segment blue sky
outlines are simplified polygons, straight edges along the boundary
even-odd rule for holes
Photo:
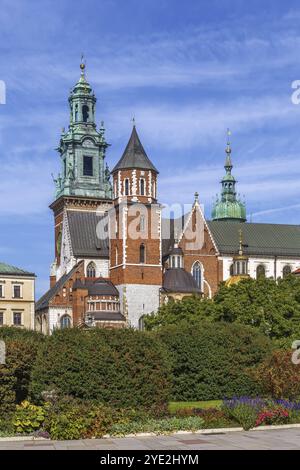
[[[48,287],[49,266],[53,258],[53,220],[48,206],[53,200],[53,185],[51,175],[59,170],[59,160],[56,151],[61,128],[69,123],[67,99],[70,88],[78,79],[80,56],[83,51],[87,62],[87,76],[97,96],[97,121],[104,120],[110,147],[107,160],[111,168],[120,156],[127,142],[131,129],[131,117],[135,116],[140,136],[149,156],[160,171],[159,190],[160,200],[165,203],[191,203],[196,190],[209,218],[213,197],[219,190],[219,181],[223,174],[224,153],[227,126],[232,130],[234,174],[238,180],[238,191],[245,196],[248,214],[257,222],[300,223],[300,107],[291,102],[291,83],[300,78],[300,6],[298,1],[190,0],[89,0],[76,0],[0,0],[0,79],[5,81],[7,88],[7,105],[0,105],[0,158],[1,168],[0,203],[0,259],[35,272],[38,276],[37,297]]]

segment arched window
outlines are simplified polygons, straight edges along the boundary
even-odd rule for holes
[[[75,107],[75,122],[79,121],[78,120],[78,104],[76,104]]]
[[[140,246],[140,263],[145,263],[145,246],[146,245],[142,244]]]
[[[198,262],[198,261],[194,263],[192,271],[192,274],[195,280],[198,287],[201,288],[202,280],[202,270],[200,262]]]
[[[139,318],[139,323],[138,321],[139,325],[139,330],[143,331],[145,328],[144,319],[144,315]]]
[[[71,327],[71,319],[69,315],[63,315],[60,320],[60,325],[63,330],[63,328],[67,328]]]
[[[125,195],[128,196],[129,194],[129,180],[130,179],[126,178],[124,183],[125,185]]]
[[[140,218],[140,230],[142,233],[145,229],[145,215],[141,215]]]
[[[234,268],[233,264],[231,264],[229,269],[230,273],[230,276],[233,276],[234,274]]]
[[[256,279],[261,279],[265,278],[265,276],[266,274],[264,265],[258,265],[256,269]]]
[[[89,114],[89,107],[87,105],[83,105],[82,108],[82,116],[83,122],[88,122]]]
[[[145,182],[144,178],[141,178],[140,181],[140,195],[144,196],[145,194]]]
[[[288,265],[287,265],[283,267],[283,277],[285,277],[289,275],[290,273],[291,275],[291,267]]]
[[[90,262],[87,267],[87,277],[96,277],[96,267],[94,262]]]

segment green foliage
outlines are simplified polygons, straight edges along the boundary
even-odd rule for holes
[[[6,345],[6,365],[0,365],[0,418],[13,411],[16,404],[27,398],[30,380],[31,370],[34,363],[38,347],[43,340],[43,336],[33,331],[26,330],[12,327],[0,327],[0,339],[5,341]]]
[[[252,375],[259,385],[265,396],[278,399],[285,398],[293,399],[300,397],[300,364],[294,364],[292,361],[292,351],[278,350],[280,351],[274,351],[265,359],[263,363],[259,365],[252,371]]]
[[[202,300],[196,297],[188,297],[178,302],[170,302],[159,309],[157,314],[153,314],[145,318],[145,325],[148,330],[155,330],[168,325],[177,325],[182,322],[189,324],[225,321],[229,323],[238,323],[254,327],[270,338],[280,341],[281,346],[291,345],[291,338],[299,339],[300,335],[300,278],[291,275],[283,279],[279,279],[277,283],[271,279],[246,279],[228,287],[223,282],[213,300]]]
[[[18,433],[27,434],[34,432],[36,430],[40,429],[45,420],[48,407],[48,403],[43,406],[37,406],[25,400],[21,404],[16,406],[16,409],[13,418],[12,422],[16,432]]]
[[[129,329],[119,330],[110,330],[98,329],[86,331],[75,329],[63,329],[55,332],[52,336],[47,338],[38,353],[35,365],[32,372],[31,395],[35,400],[41,400],[42,393],[53,386],[62,395],[68,395],[82,399],[93,400],[118,407],[163,407],[167,404],[171,382],[169,363],[166,349],[157,338],[152,337],[147,333]]]
[[[266,354],[270,352],[271,347],[270,340],[253,328],[243,325],[221,323],[186,326],[181,325],[177,326],[173,325],[161,329],[155,333],[166,345],[170,352],[173,377],[172,400],[204,400],[221,399],[227,396],[256,395],[259,391],[254,379],[248,374],[248,369],[260,363]]]
[[[236,406],[232,408],[226,408],[224,405],[223,410],[225,414],[229,418],[234,419],[239,425],[243,427],[244,430],[248,430],[255,427],[256,422],[258,413],[255,408],[247,404],[240,403]]]
[[[212,321],[215,307],[213,301],[206,299],[199,299],[199,297],[193,296],[189,297],[185,297],[180,301],[174,301],[170,300],[167,304],[162,305],[157,312],[147,316],[145,316],[145,326],[147,330],[156,330],[162,327],[183,322],[190,324],[194,322],[205,321]]]
[[[203,419],[197,416],[189,416],[187,417],[171,417],[159,419],[150,418],[150,419],[143,421],[131,421],[127,423],[117,423],[113,425],[110,429],[110,434],[120,436],[128,434],[136,434],[142,432],[149,432],[157,434],[167,434],[178,431],[182,430],[189,431],[195,431],[203,428],[204,423]]]

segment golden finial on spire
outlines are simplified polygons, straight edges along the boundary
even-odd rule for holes
[[[81,74],[84,75],[85,67],[86,67],[86,63],[84,59],[84,54],[82,54],[81,57],[80,70],[81,68]]]

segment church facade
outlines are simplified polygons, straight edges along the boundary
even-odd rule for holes
[[[191,211],[176,219],[164,218],[159,200],[159,172],[147,155],[134,125],[127,145],[122,156],[111,172],[106,162],[107,145],[103,123],[97,128],[95,118],[96,98],[85,76],[85,66],[81,63],[81,76],[69,95],[70,123],[67,131],[62,131],[58,151],[61,162],[61,173],[54,179],[56,187],[55,198],[50,206],[54,216],[55,258],[50,270],[50,288],[36,303],[35,328],[49,335],[54,329],[77,325],[86,328],[97,326],[113,328],[127,327],[142,328],[144,316],[157,310],[162,303],[192,295],[212,297],[221,282],[240,274],[246,274],[255,278],[261,276],[278,278],[300,269],[300,225],[247,223],[245,203],[238,199],[236,192],[236,181],[232,173],[231,146],[228,140],[225,157],[225,175],[221,181],[222,189],[220,197],[214,203],[211,220],[206,220],[196,193]],[[243,268],[235,258],[240,249],[247,260]],[[247,273],[238,271],[247,268]]]

